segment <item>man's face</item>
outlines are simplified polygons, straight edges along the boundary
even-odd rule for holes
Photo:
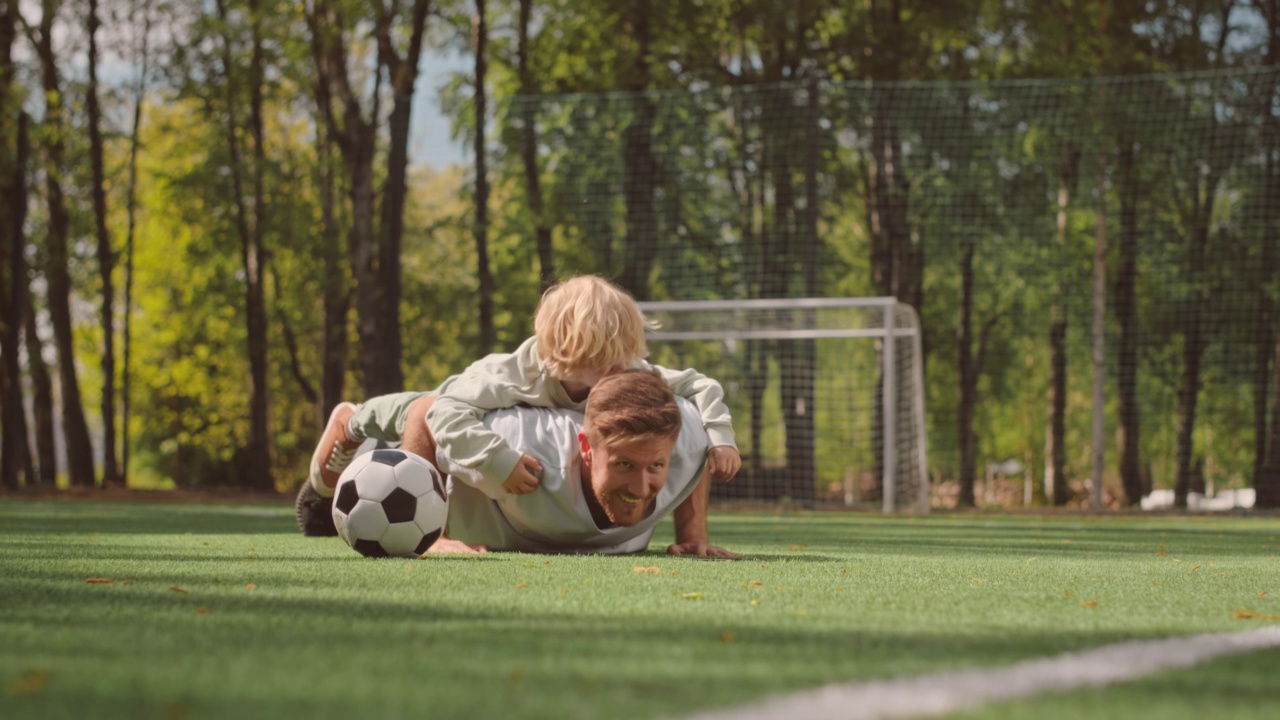
[[[676,438],[641,439],[616,441],[610,445],[590,443],[586,433],[578,433],[583,465],[584,484],[594,497],[609,521],[618,526],[632,526],[645,518],[667,480],[670,458]]]

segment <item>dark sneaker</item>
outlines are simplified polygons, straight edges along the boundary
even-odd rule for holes
[[[342,472],[351,462],[362,441],[348,435],[347,424],[357,408],[353,403],[339,403],[332,412],[325,429],[311,460],[308,481],[320,495],[331,497]]]
[[[304,536],[319,537],[336,536],[338,533],[332,515],[333,497],[322,497],[315,489],[310,482],[304,482],[300,489],[295,502],[295,513],[298,526]]]

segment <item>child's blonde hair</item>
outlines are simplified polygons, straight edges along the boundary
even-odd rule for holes
[[[629,365],[635,359],[648,356],[644,331],[657,325],[645,317],[634,300],[627,292],[599,276],[585,275],[566,280],[550,288],[543,294],[535,318],[535,331],[537,354],[547,372],[554,377],[564,378],[579,370],[604,368],[618,364]]]

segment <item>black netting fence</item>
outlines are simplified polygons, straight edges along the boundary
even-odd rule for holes
[[[1114,497],[1135,499],[1150,487],[1257,487],[1263,496],[1277,482],[1276,362],[1280,193],[1280,68],[1206,73],[1098,79],[947,84],[806,83],[659,93],[523,97],[504,110],[511,132],[505,154],[513,182],[521,187],[530,158],[541,176],[536,223],[551,230],[560,272],[598,272],[616,279],[642,300],[894,296],[918,309],[922,326],[930,474],[936,485],[955,482],[960,503],[985,479],[1013,474],[1050,498],[1066,502],[1092,472],[1094,352],[1100,350],[1106,379],[1100,412],[1106,428],[1104,482]],[[810,372],[780,354],[769,358],[783,372]],[[1099,298],[1105,306],[1103,333],[1095,335],[1092,314]],[[816,394],[808,382],[810,408],[842,400]],[[750,411],[737,418],[740,436],[750,438]],[[816,494],[843,478],[818,476]]]

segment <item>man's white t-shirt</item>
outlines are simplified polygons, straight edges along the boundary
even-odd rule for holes
[[[571,410],[523,407],[490,412],[484,419],[484,425],[514,448],[537,459],[543,468],[539,486],[532,493],[491,498],[476,488],[482,479],[477,472],[451,462],[443,451],[438,454],[438,465],[450,476],[449,487],[450,502],[447,536],[462,543],[487,545],[489,549],[531,552],[583,552],[617,554],[645,551],[656,525],[692,493],[700,481],[709,445],[699,412],[690,401],[677,397],[682,417],[682,428],[670,458],[668,478],[649,517],[631,527],[599,528],[591,516],[581,483],[581,458],[577,436],[583,424],[583,414]]]

